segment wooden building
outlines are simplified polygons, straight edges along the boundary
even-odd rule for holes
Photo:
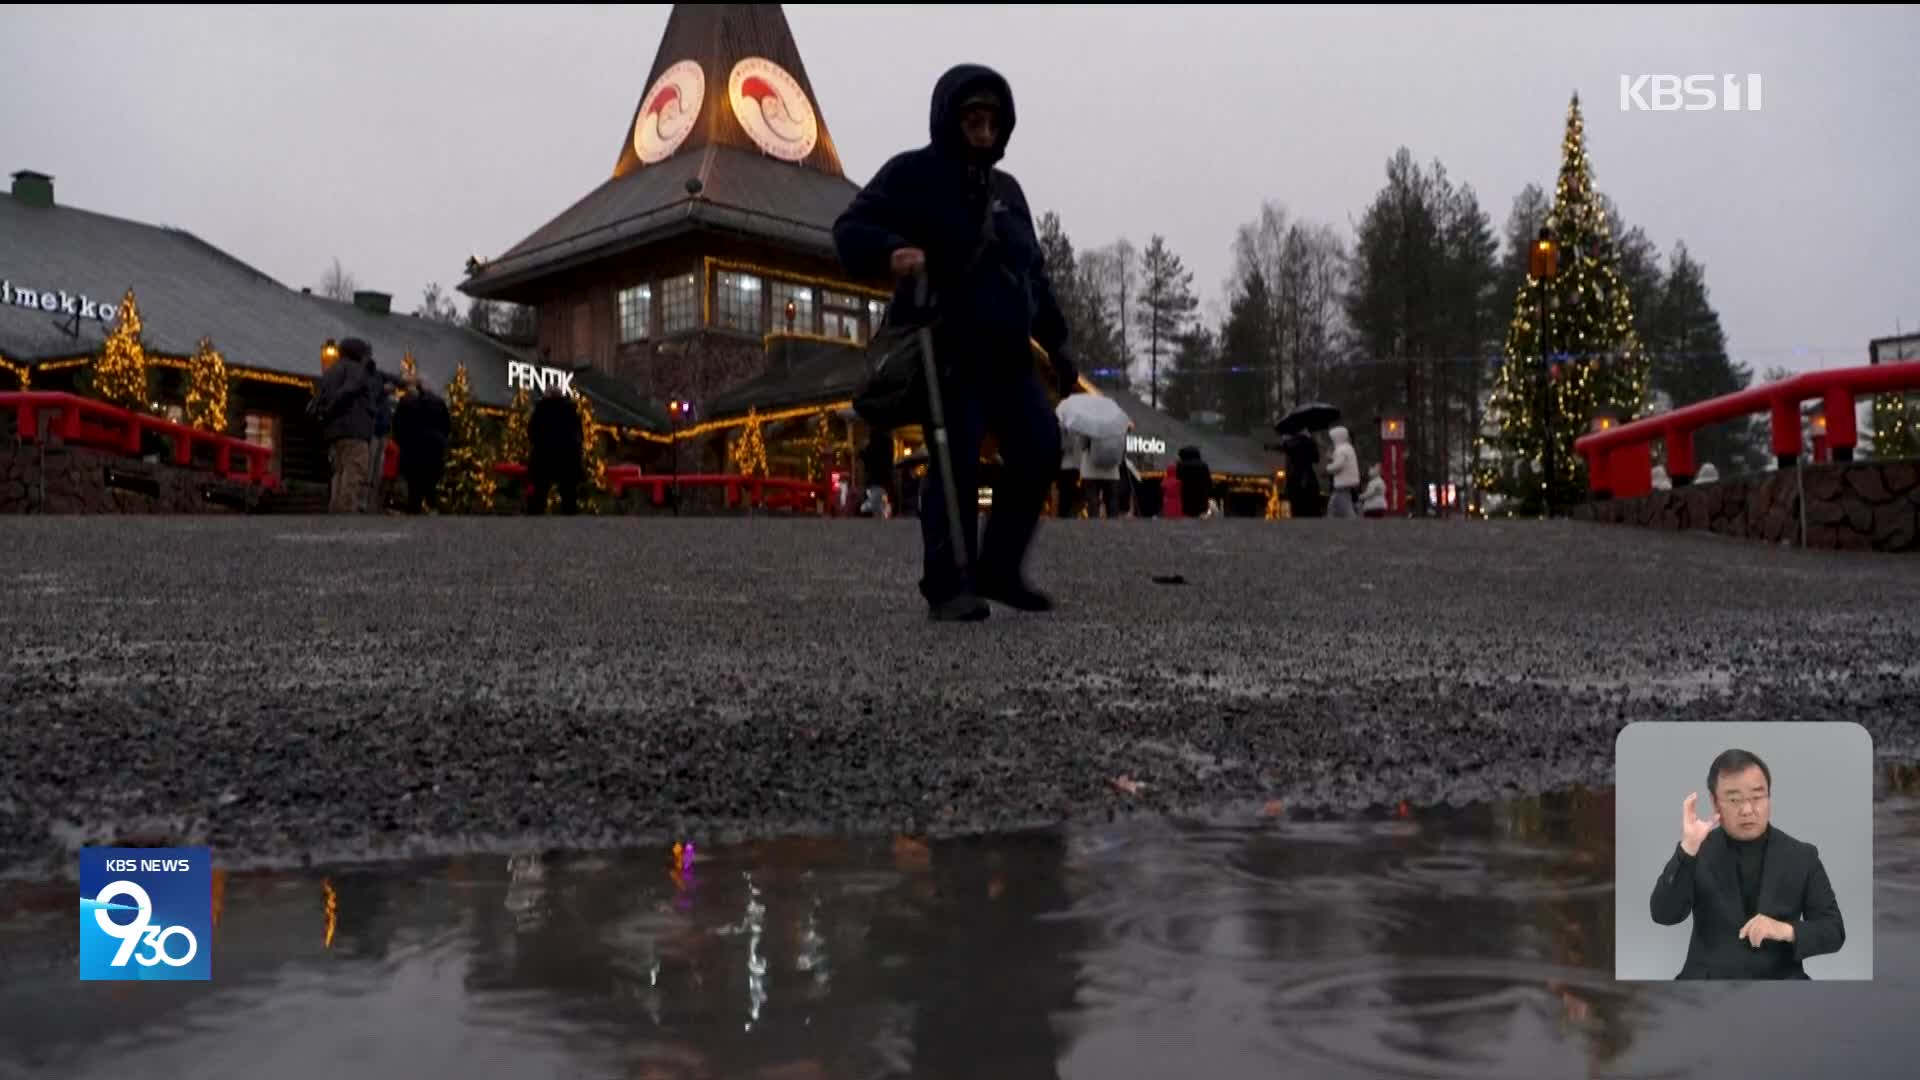
[[[555,367],[587,366],[629,382],[641,393],[659,401],[690,400],[700,420],[717,396],[769,373],[773,335],[862,345],[881,319],[889,293],[885,282],[847,281],[834,252],[831,226],[858,189],[846,176],[781,7],[770,4],[675,5],[608,179],[497,258],[474,260],[460,289],[471,296],[526,304],[537,309],[540,360]]]

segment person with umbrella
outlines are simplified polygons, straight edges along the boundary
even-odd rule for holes
[[[1331,405],[1315,402],[1299,406],[1275,425],[1276,432],[1283,437],[1279,447],[1286,459],[1286,498],[1296,519],[1322,516],[1321,494],[1315,467],[1320,459],[1319,447],[1309,432],[1327,429],[1340,419],[1340,411]]]
[[[1125,456],[1127,433],[1134,427],[1131,418],[1111,399],[1100,395],[1082,392],[1069,395],[1055,408],[1062,430],[1077,442],[1079,472],[1090,518],[1101,516],[1102,510],[1109,521],[1119,515],[1120,472]]]

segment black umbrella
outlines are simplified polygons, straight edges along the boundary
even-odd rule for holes
[[[1284,436],[1301,432],[1323,431],[1338,423],[1341,417],[1340,409],[1322,402],[1311,402],[1297,406],[1274,426],[1277,433]]]

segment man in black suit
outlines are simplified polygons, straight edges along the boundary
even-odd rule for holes
[[[1652,919],[1660,925],[1675,925],[1694,917],[1688,953],[1678,979],[1807,979],[1803,960],[1840,951],[1846,937],[1841,911],[1816,848],[1770,825],[1770,772],[1760,759],[1745,750],[1729,749],[1714,759],[1707,776],[1715,816],[1703,822],[1696,813],[1697,792],[1683,801],[1683,837],[1655,884],[1650,903]]]

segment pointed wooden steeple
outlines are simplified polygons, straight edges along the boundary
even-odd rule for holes
[[[843,179],[842,165],[780,4],[675,4],[632,119],[623,137],[613,174],[616,179],[667,162],[683,162],[709,146],[730,147]]]

